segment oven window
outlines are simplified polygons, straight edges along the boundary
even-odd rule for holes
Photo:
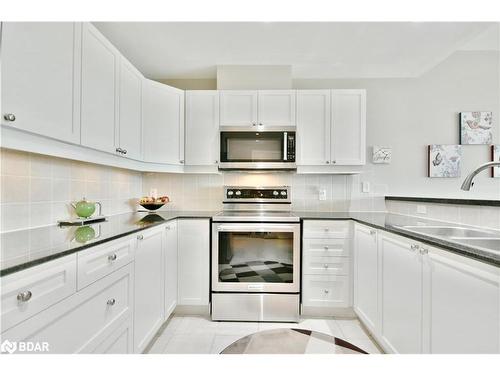
[[[289,232],[219,232],[219,253],[218,259],[219,281],[223,283],[225,282],[266,283],[293,283],[293,233]]]
[[[221,132],[221,161],[226,162],[279,162],[283,160],[284,151],[283,148],[283,132]]]

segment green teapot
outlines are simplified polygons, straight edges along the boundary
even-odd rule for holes
[[[74,239],[79,243],[83,244],[97,237],[94,229],[90,226],[88,225],[86,226],[82,226],[77,228],[75,231]]]
[[[84,198],[80,201],[75,203],[71,203],[72,207],[74,208],[76,213],[79,218],[88,218],[93,215],[96,209],[96,205],[100,206],[99,207],[99,216],[101,215],[102,207],[100,202],[91,202],[86,200],[86,198]]]

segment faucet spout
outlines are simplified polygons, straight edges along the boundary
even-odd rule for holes
[[[481,165],[471,172],[465,179],[462,184],[461,189],[465,191],[470,191],[470,190],[474,183],[473,179],[474,179],[477,174],[486,169],[497,166],[500,166],[500,161],[495,161],[491,162],[488,162]]]

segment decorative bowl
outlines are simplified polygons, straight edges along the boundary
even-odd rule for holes
[[[166,203],[140,203],[141,206],[147,210],[152,211],[156,210],[162,207]]]

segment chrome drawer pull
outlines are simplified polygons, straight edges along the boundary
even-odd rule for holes
[[[24,291],[26,292],[22,292],[17,295],[17,300],[21,302],[26,302],[30,300],[32,296],[32,292],[30,291]]]
[[[328,264],[324,264],[324,268],[327,269],[328,269],[329,265],[328,267]]]
[[[428,249],[424,248],[421,248],[420,250],[420,254],[424,255],[428,254]]]
[[[330,291],[325,289],[324,292],[326,294],[330,293],[328,292]]]
[[[111,262],[116,260],[117,259],[117,255],[115,254],[110,255],[108,256],[108,260],[111,261]]]
[[[329,250],[329,247],[328,246],[324,246],[324,250]]]
[[[376,231],[374,230],[370,230],[370,235],[375,235],[376,233]]]
[[[419,249],[420,246],[417,244],[413,244],[410,246],[410,250],[413,252]]]
[[[137,239],[139,240],[143,240],[144,238],[144,236],[142,235],[137,235]]]
[[[116,301],[114,298],[112,298],[107,301],[107,305],[111,306],[115,305]]]

